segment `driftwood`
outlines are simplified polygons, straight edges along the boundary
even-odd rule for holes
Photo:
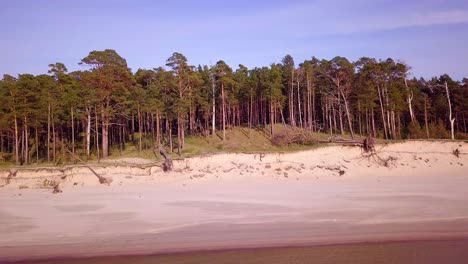
[[[163,147],[160,147],[159,150],[160,155],[164,157],[164,161],[162,165],[162,167],[164,172],[171,171],[173,168],[173,162],[171,158],[167,153]],[[155,150],[153,150],[153,154],[154,153],[156,157],[157,155],[157,154]]]
[[[75,158],[79,161],[86,167],[99,179],[99,183],[102,184],[110,185],[113,180],[111,178],[105,177],[104,177],[100,175],[85,162],[83,160],[76,156],[71,152],[67,150],[68,152],[72,154],[74,158]]]
[[[363,140],[347,139],[334,135],[326,139],[320,139],[316,138],[314,134],[310,131],[296,128],[297,129],[291,129],[277,133],[271,138],[272,144],[276,146],[286,146],[292,144],[305,144],[330,143],[334,143],[342,145],[354,146],[358,146],[363,148],[365,152],[370,152],[374,151],[375,143],[375,139],[371,137],[368,137]]]
[[[341,176],[344,175],[346,171],[345,170],[340,167],[342,167],[347,168],[344,166],[326,166],[316,165],[315,167],[326,170],[332,171],[338,173],[340,177]]]
[[[453,150],[452,154],[456,156],[458,159],[461,153],[458,148],[454,150]]]
[[[53,189],[52,193],[54,194],[61,193],[63,192],[60,187],[60,182],[56,181],[57,180],[44,179],[41,184],[40,187],[40,188],[44,189],[48,189],[52,188]],[[20,189],[22,189],[22,186],[20,186]],[[27,186],[26,187],[27,189]]]
[[[330,138],[327,140],[319,140],[316,142],[321,143],[335,143],[362,147],[365,152],[375,152],[375,149],[376,141],[374,138],[370,137],[366,137],[363,141],[357,140],[351,140],[340,138],[339,138],[333,137],[335,138]]]
[[[6,184],[9,184],[11,179],[15,177],[16,177],[16,175],[18,171],[19,170],[15,170],[11,169],[6,179]]]
[[[60,193],[64,192],[60,189],[59,184],[57,184],[53,186],[53,189],[52,193],[54,194]]]
[[[98,174],[96,171],[86,164],[83,165],[86,166],[99,180],[100,184],[103,184],[110,185],[113,180],[112,179],[108,177],[104,177]]]

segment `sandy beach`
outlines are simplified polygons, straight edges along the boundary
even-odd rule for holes
[[[12,170],[0,170],[0,222],[0,262],[58,257],[83,257],[113,255],[148,254],[221,249],[313,245],[378,241],[468,238],[468,154],[468,142],[453,142],[410,141],[376,146],[378,156],[366,157],[359,147],[331,146],[293,153],[273,154],[221,154],[177,160],[173,171],[166,173],[156,164],[149,160],[131,159],[108,161],[93,167],[100,174],[113,180],[109,186],[101,185],[86,167],[39,168],[18,170],[15,177],[7,177]],[[58,182],[62,193],[52,194],[49,181]],[[460,156],[452,154],[455,149],[459,150]]]

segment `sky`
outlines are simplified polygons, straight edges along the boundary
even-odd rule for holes
[[[25,73],[38,74],[47,73],[49,63],[63,62],[70,71],[87,69],[77,64],[93,50],[115,49],[126,60],[133,72],[139,68],[150,69],[165,65],[166,61],[174,51],[184,54],[191,65],[213,65],[219,60],[223,60],[235,69],[240,64],[253,68],[279,63],[286,54],[292,55],[297,65],[314,56],[320,59],[331,59],[336,56],[343,56],[353,61],[363,57],[373,57],[379,59],[391,58],[407,63],[411,68],[411,76],[429,78],[447,73],[455,79],[468,78],[468,0],[439,1],[433,0],[355,0],[351,1],[323,0],[310,1],[244,0],[229,1],[201,0],[196,1],[118,0],[0,0],[0,75],[7,74],[15,75]]]

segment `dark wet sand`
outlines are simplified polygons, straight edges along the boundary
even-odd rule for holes
[[[337,245],[290,247],[225,250],[153,255],[131,256],[117,256],[76,259],[63,259],[22,262],[20,263],[45,264],[59,264],[63,263],[76,264],[121,264],[126,263],[139,264],[162,263],[168,264],[211,263],[244,263],[248,264],[269,263],[337,263],[383,264],[428,263],[468,263],[468,240],[444,240],[440,241],[415,241],[395,242],[361,243]]]

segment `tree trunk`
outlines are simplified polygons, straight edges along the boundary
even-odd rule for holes
[[[283,108],[281,106],[280,109],[280,114],[283,126],[284,125],[285,127],[286,124],[283,112]]]
[[[250,96],[249,113],[249,138],[251,138],[252,121],[253,117],[252,114],[253,116],[253,94],[252,87],[250,87]]]
[[[0,128],[0,153],[6,152],[4,150],[4,138],[3,129]]]
[[[316,109],[315,90],[315,86],[313,86],[311,91],[312,93],[312,114],[313,130],[317,132],[316,123],[318,123],[316,115]]]
[[[123,150],[123,145],[124,139],[123,141],[124,133],[124,129],[125,123],[122,117],[121,119],[120,117],[119,122],[119,126],[120,124],[119,131],[119,147],[120,155],[122,154]]]
[[[336,125],[336,119],[334,117],[335,116],[333,108],[334,107],[330,106],[332,105],[327,103],[328,107],[328,115],[329,125],[330,135],[332,138],[333,134],[333,126],[332,119],[335,120],[335,127]],[[335,132],[336,134],[336,129]],[[333,119],[332,117],[333,116]]]
[[[344,131],[343,122],[342,113],[341,102],[338,102],[338,106],[339,118],[340,129],[341,135],[344,135]]]
[[[65,144],[63,128],[61,125],[59,128],[58,135],[58,137],[60,142],[61,150],[61,159],[64,160],[65,160],[66,156],[65,158]]]
[[[306,92],[301,95],[302,104],[302,115],[303,127],[309,129],[310,131],[309,121],[307,104],[308,102],[307,96],[307,92]]]
[[[345,97],[345,96],[342,92],[342,95],[344,102],[345,109],[348,122],[348,124],[350,131],[352,139],[354,139],[354,134],[352,124],[350,113],[347,100]]]
[[[452,118],[452,110],[450,97],[449,92],[448,85],[446,81],[445,83],[445,88],[448,102],[449,112],[449,119],[451,130],[451,139],[453,140],[455,139],[454,132],[454,126],[455,118]]]
[[[428,97],[424,96],[424,118],[425,124],[426,136],[428,140],[430,137],[428,125],[428,121],[427,104],[427,98]]]
[[[109,123],[107,114],[106,114],[104,109],[102,109],[101,116],[102,114],[101,120],[102,118],[102,128],[101,126],[102,134],[102,143],[101,141],[102,147],[102,156],[103,158],[107,158],[109,154],[109,149],[108,151],[109,143]]]
[[[397,114],[398,125],[397,129],[398,133],[398,137],[399,139],[403,138],[401,136],[402,127],[401,129],[401,114],[399,111]]]
[[[232,106],[234,107],[230,108],[232,119],[232,123],[230,125],[231,127],[236,125],[236,106]]]
[[[464,130],[465,135],[467,133],[467,129],[466,122],[465,114],[463,114],[463,118]]]
[[[374,109],[373,107],[371,112],[372,124],[372,129],[374,138],[377,137],[377,133],[375,124],[375,120]]]
[[[91,109],[87,107],[86,106],[87,118],[86,135],[86,152],[88,158],[90,156],[91,138]]]
[[[387,130],[389,137],[390,138],[394,138],[394,136],[392,132],[391,125],[391,120],[390,111],[388,93],[387,89],[386,87],[383,91],[384,96],[385,95],[384,99],[385,98],[386,113],[387,121]]]
[[[189,109],[189,130],[190,134],[193,134],[194,124],[194,113],[192,104],[191,102]]]
[[[306,103],[305,110],[305,114],[307,126],[309,130],[312,130],[311,111],[311,97],[310,86],[309,75],[310,74],[306,73],[306,98],[305,105]]]
[[[238,124],[236,125],[241,126],[241,121],[242,123],[241,118],[241,112],[240,107],[241,106],[237,107],[237,116]]]
[[[311,97],[311,89],[309,73],[307,71],[306,75],[307,87],[307,118],[309,130],[313,131],[312,130],[312,122],[313,118],[312,115],[312,111],[311,106],[312,108]]]
[[[132,136],[131,139],[133,143],[135,140],[135,134],[134,136],[135,130],[135,126],[134,115],[132,112],[131,123],[131,134]]]
[[[270,128],[271,138],[273,138],[274,134],[274,122],[275,124],[273,111],[274,107],[274,103],[272,102],[270,102]]]
[[[173,146],[172,131],[172,125],[170,125],[168,130],[169,138],[170,151],[172,154],[173,150]]]
[[[53,148],[53,161],[56,162],[56,155],[57,139],[55,127],[55,119],[52,113],[52,121],[51,119],[52,125],[52,132]]]
[[[411,122],[414,122],[415,120],[415,118],[412,106],[413,94],[408,85],[407,82],[406,77],[404,80],[407,92],[407,101],[409,109],[410,116],[411,120]]]
[[[19,136],[18,121],[15,113],[14,118],[14,124],[15,142],[15,159],[16,165],[18,165],[20,164],[19,151]]]
[[[29,139],[28,128],[28,123],[26,115],[24,118],[24,163],[27,165],[29,162],[29,144],[28,137]]]
[[[47,159],[49,163],[50,161],[50,141],[51,123],[51,106],[49,102],[48,104],[48,113],[47,130]]]
[[[181,150],[185,148],[185,120],[184,116],[181,116],[181,122],[180,126],[181,132]]]
[[[297,92],[298,108],[297,110],[299,119],[299,124],[301,128],[303,127],[303,123],[302,119],[301,108],[300,91],[299,78],[297,78]]]
[[[290,88],[288,92],[289,92],[288,96],[289,110],[289,122],[291,126],[293,126],[295,125],[294,118],[293,101],[293,83],[294,83],[293,79],[294,73],[294,69],[291,74],[292,74],[291,77],[292,78],[290,82]]]
[[[98,163],[100,160],[100,152],[99,141],[99,137],[98,122],[99,124],[98,115],[97,111],[98,113],[97,107],[95,107],[95,136],[96,148]]]
[[[178,153],[180,156],[184,143],[184,125],[182,119],[183,117],[179,109],[177,112],[177,122],[178,144]],[[180,73],[178,78],[179,80],[179,98],[182,102],[183,99],[183,96],[182,79],[180,75]]]
[[[221,93],[222,99],[222,118],[223,136],[223,140],[224,142],[226,137],[225,132],[226,121],[225,104],[224,85],[224,84],[225,83],[221,83],[221,89],[222,95]]]
[[[151,120],[149,126],[151,129],[151,139],[154,146],[154,139],[156,138],[155,131],[155,125],[156,127],[155,120],[155,115],[156,114],[152,113],[149,115],[151,116]]]
[[[369,113],[368,109],[366,106],[365,115],[366,131],[366,137],[370,135],[370,128]]]
[[[361,114],[360,102],[358,99],[358,121],[359,125],[358,123],[359,129],[359,135],[362,136],[362,129]]]
[[[382,120],[383,121],[384,135],[385,139],[388,139],[388,135],[387,130],[385,113],[383,104],[382,93],[380,87],[381,86],[377,86],[378,93],[380,106],[381,110]]]
[[[75,157],[75,147],[74,126],[74,110],[72,105],[71,110],[71,127],[72,149],[72,160],[74,163]]]
[[[36,124],[35,129],[35,133],[36,149],[36,162],[39,163],[39,139],[38,128]],[[3,141],[2,139],[2,144],[3,142]],[[3,137],[1,138],[3,139]]]
[[[181,152],[181,131],[180,126],[181,128],[180,119],[180,115],[181,114],[177,113],[177,143],[178,153],[180,156]]]
[[[158,147],[158,149],[161,144],[161,137],[160,124],[160,120],[159,111],[157,111],[156,114],[156,142]]]
[[[216,102],[215,89],[215,80],[213,74],[212,77],[212,135],[215,136],[215,132],[216,128],[215,126],[216,114]]]
[[[24,163],[24,125],[22,130],[21,130],[20,147],[19,152],[20,150],[20,165],[23,165]]]
[[[139,152],[143,151],[142,150],[142,138],[143,134],[142,127],[142,119],[141,114],[140,107],[138,104],[137,109],[138,126],[139,132]]]
[[[122,119],[124,120],[122,121],[124,125],[122,127],[122,147],[124,151],[126,148],[126,137],[128,133],[127,131],[128,123],[126,119]]]

